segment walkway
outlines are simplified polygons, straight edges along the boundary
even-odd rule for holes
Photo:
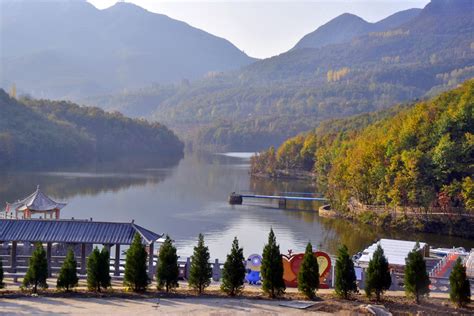
[[[105,298],[62,298],[40,297],[27,297],[12,299],[0,299],[0,314],[37,314],[41,315],[70,314],[77,315],[81,314],[94,315],[134,315],[138,313],[142,315],[172,314],[189,315],[271,315],[307,315],[308,311],[279,306],[280,301],[219,298],[187,298],[183,299],[173,298],[133,299]],[[312,312],[311,315],[332,315],[324,312]]]
[[[435,277],[445,278],[449,278],[450,274],[455,262],[459,258],[459,254],[457,253],[451,253],[447,255],[446,259],[436,272]]]

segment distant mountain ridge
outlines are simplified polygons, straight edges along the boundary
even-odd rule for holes
[[[278,144],[285,139],[313,128],[324,120],[384,109],[393,105],[435,95],[442,91],[453,88],[467,79],[474,77],[474,20],[472,20],[472,0],[435,0],[427,5],[415,18],[393,29],[360,35],[348,42],[316,48],[295,49],[281,55],[255,62],[237,71],[224,73],[188,84],[151,86],[145,89],[84,100],[88,104],[98,105],[111,110],[118,110],[131,116],[153,117],[173,128],[195,146],[221,150],[256,150]]]
[[[297,43],[293,49],[308,48],[319,48],[327,45],[344,43],[349,41],[358,36],[364,35],[373,32],[380,32],[389,30],[397,27],[411,20],[419,14],[422,9],[414,8],[398,12],[377,22],[373,23],[368,22],[357,16],[349,13],[345,13],[333,19],[312,32],[306,35]]]
[[[19,89],[30,92],[36,96],[45,97],[66,98],[115,92],[125,89],[134,89],[156,83],[166,83],[199,78],[210,72],[218,72],[237,69],[254,61],[230,42],[184,23],[160,14],[155,14],[133,4],[120,2],[107,9],[99,10],[86,1],[69,0],[57,1],[11,1],[5,0],[0,2],[1,15],[0,24],[0,35],[2,39],[1,56],[2,73],[0,85],[6,88],[15,83]]]

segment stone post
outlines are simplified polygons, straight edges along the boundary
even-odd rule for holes
[[[115,247],[115,254],[114,271],[114,276],[119,276],[120,274],[120,244],[116,244]]]
[[[52,246],[51,242],[48,242],[47,245],[46,254],[47,258],[48,272],[48,277],[51,277],[52,273],[52,269],[51,268],[52,264],[51,259]]]
[[[218,281],[219,281],[221,276],[221,272],[219,262],[218,258],[217,260],[216,258],[212,269],[212,279],[217,282]]]
[[[153,280],[154,272],[153,261],[154,263],[154,244],[152,241],[149,246],[148,264],[148,273],[150,280]]]
[[[190,258],[189,256],[186,260],[185,271],[185,278],[188,279],[189,279],[190,274],[190,270],[191,264]]]
[[[83,275],[87,274],[86,273],[86,245],[87,244],[83,243],[81,245],[81,268],[80,273]]]
[[[17,262],[16,258],[17,250],[17,241],[12,241],[11,252],[11,256],[10,260],[11,264],[11,273],[16,273]]]

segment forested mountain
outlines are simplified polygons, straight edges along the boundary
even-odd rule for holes
[[[155,83],[165,83],[199,78],[209,73],[236,69],[254,61],[228,41],[161,14],[156,14],[129,3],[120,2],[107,9],[99,10],[84,0],[59,0],[47,1],[25,0],[1,0],[0,5],[0,37],[2,41],[0,59],[2,71],[0,86],[8,89],[14,82],[20,91],[25,91],[37,97],[60,98],[73,98],[115,92],[125,89],[135,89]]]
[[[149,123],[143,120],[133,119],[128,118],[119,113],[108,113],[99,108],[83,107],[64,101],[37,100],[28,98],[17,100],[9,96],[4,90],[0,89],[0,168],[17,167],[35,168],[40,167],[55,167],[69,165],[78,166],[85,163],[98,162],[117,161],[128,157],[149,159],[155,162],[164,162],[169,163],[178,161],[183,156],[183,145],[171,131],[159,123]]]
[[[155,118],[182,132],[191,126],[199,128],[199,132],[194,131],[187,137],[200,147],[204,146],[236,150],[256,150],[273,145],[300,132],[310,130],[323,120],[383,109],[397,103],[428,97],[453,87],[474,75],[474,20],[472,16],[474,2],[470,0],[433,0],[414,18],[394,29],[381,32],[372,32],[355,38],[349,42],[316,48],[295,49],[275,57],[256,62],[238,71],[219,74],[195,82],[172,85],[157,85],[137,91],[87,100],[84,102],[122,111],[128,115],[141,115]]]
[[[330,121],[312,132],[286,140],[276,151],[273,147],[252,159],[252,173],[278,174],[278,170],[305,170],[313,172],[319,191],[330,197],[332,205],[342,211],[346,209],[349,198],[354,197],[364,204],[387,205],[393,207],[420,207],[424,208],[437,207],[449,212],[458,207],[474,211],[474,80],[470,80],[457,89],[442,94],[438,97],[407,107],[395,108],[396,115],[386,115],[387,111],[336,121]]]
[[[333,19],[316,30],[306,35],[297,43],[293,49],[308,48],[319,48],[327,45],[344,43],[349,41],[358,36],[368,34],[371,32],[383,32],[397,27],[409,21],[418,15],[421,10],[415,8],[398,12],[382,20],[375,23],[370,23],[355,15],[347,13],[341,15]]]

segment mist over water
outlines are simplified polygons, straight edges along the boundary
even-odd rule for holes
[[[269,231],[273,226],[282,254],[291,249],[296,252],[303,251],[308,240],[316,247],[333,254],[341,243],[345,243],[351,252],[357,252],[380,237],[389,237],[424,241],[433,246],[451,247],[455,246],[474,247],[474,241],[465,239],[427,234],[408,234],[404,232],[378,230],[364,225],[358,225],[342,220],[319,217],[313,210],[322,205],[315,202],[289,202],[287,210],[279,209],[276,203],[246,200],[243,205],[229,206],[227,199],[230,192],[248,191],[263,194],[277,194],[283,192],[314,192],[314,188],[310,181],[253,179],[248,175],[249,153],[228,153],[212,155],[188,155],[175,166],[167,167],[137,168],[109,167],[105,170],[98,169],[30,172],[12,172],[1,174],[0,203],[15,201],[33,192],[38,184],[44,192],[59,200],[66,200],[69,204],[61,211],[61,218],[90,219],[97,221],[129,222],[133,220],[139,225],[156,232],[169,234],[176,242],[178,254],[183,258],[191,255],[199,233],[203,233],[212,257],[224,260],[234,237],[238,237],[246,256],[255,253],[261,253]]]

